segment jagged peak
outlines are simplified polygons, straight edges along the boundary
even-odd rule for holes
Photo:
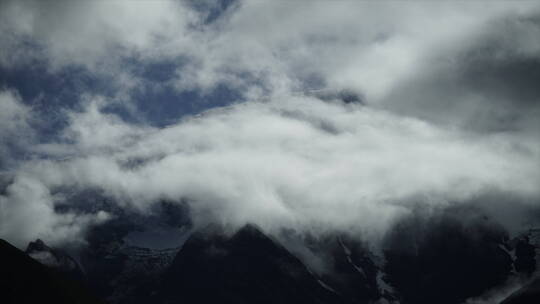
[[[37,251],[51,251],[52,249],[48,246],[47,246],[45,242],[38,238],[34,241],[29,243],[25,251],[27,253],[29,253]]]

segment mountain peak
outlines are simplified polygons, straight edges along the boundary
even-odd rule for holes
[[[29,254],[33,252],[40,251],[51,251],[51,248],[45,244],[42,240],[38,238],[34,241],[29,243],[25,251],[25,252]]]
[[[0,268],[2,272],[0,276],[0,283],[1,289],[0,298],[0,302],[5,303],[37,303],[41,302],[52,303],[79,303],[83,304],[98,303],[102,303],[82,285],[57,272],[43,265],[9,243],[7,241],[0,239]]]
[[[49,247],[47,244],[40,239],[36,239],[35,241],[29,243],[25,251],[26,254],[35,260],[46,266],[62,272],[72,278],[79,280],[83,278],[83,273],[77,262],[69,255],[65,252],[61,250]]]
[[[341,299],[334,292],[323,286],[301,261],[290,253],[281,245],[262,232],[260,228],[253,224],[247,224],[230,237],[223,234],[204,235],[202,231],[191,237],[184,245],[175,258],[165,278],[165,287],[160,296],[162,300],[172,302],[181,300],[186,303],[211,303],[215,302],[228,303],[341,303]]]
[[[238,230],[236,232],[233,236],[233,238],[260,238],[269,239],[269,237],[264,233],[260,227],[254,224],[250,223],[248,223]]]

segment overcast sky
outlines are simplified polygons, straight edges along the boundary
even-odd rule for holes
[[[102,210],[60,212],[58,206],[72,204],[65,192],[98,190],[121,207],[145,214],[158,200],[188,201],[195,226],[213,222],[236,226],[252,221],[270,232],[281,229],[353,231],[375,239],[382,237],[395,220],[421,207],[428,210],[476,202],[509,228],[534,226],[534,221],[515,210],[540,209],[540,5],[534,1],[481,2],[253,1],[0,1],[0,236],[20,246],[39,236],[53,243],[82,238],[88,225],[98,225],[114,216]]]

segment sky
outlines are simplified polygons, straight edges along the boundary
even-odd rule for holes
[[[21,246],[39,237],[53,244],[83,240],[87,229],[116,217],[112,209],[74,200],[78,193],[96,193],[109,199],[115,208],[144,215],[151,213],[154,205],[162,200],[188,205],[190,218],[196,227],[216,223],[234,227],[253,222],[270,233],[286,228],[301,231],[348,231],[373,240],[381,239],[397,220],[420,210],[428,215],[453,206],[474,205],[513,232],[540,224],[540,5],[534,1],[475,2],[262,1],[5,1],[0,3],[0,237]]]

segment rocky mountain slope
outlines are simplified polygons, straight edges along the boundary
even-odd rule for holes
[[[0,302],[4,304],[48,303],[69,304],[97,304],[102,302],[80,283],[55,271],[51,268],[43,265],[26,254],[5,241],[0,239]]]
[[[2,277],[3,295],[13,303],[27,303],[37,298],[59,298],[55,303],[97,303],[84,286],[88,286],[99,297],[112,304],[161,303],[339,303],[347,304],[386,303],[416,304],[425,303],[464,303],[503,286],[510,280],[518,278],[523,282],[532,281],[508,297],[503,304],[537,303],[538,295],[537,263],[538,259],[538,231],[534,230],[511,240],[502,232],[481,225],[464,226],[449,219],[432,224],[433,230],[411,234],[413,224],[405,222],[388,237],[383,252],[376,253],[365,244],[347,235],[330,233],[325,236],[275,239],[253,225],[248,225],[233,233],[225,232],[219,227],[211,227],[192,233],[181,248],[155,249],[132,246],[123,242],[117,237],[108,237],[93,241],[74,258],[62,250],[52,248],[39,240],[29,244],[26,254],[4,242],[1,243],[2,267],[7,270]],[[301,247],[304,253],[291,247],[292,242]],[[71,302],[74,296],[80,302]],[[29,294],[25,290],[37,290]]]

